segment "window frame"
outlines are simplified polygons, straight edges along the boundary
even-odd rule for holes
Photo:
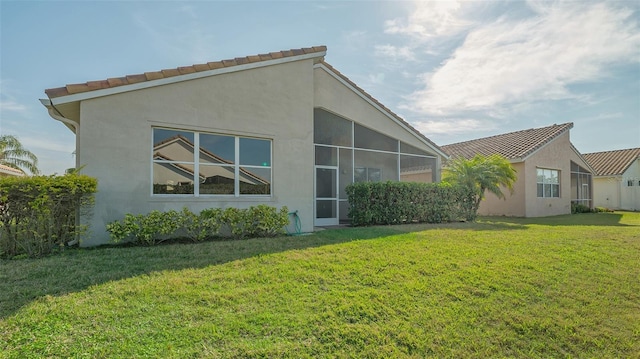
[[[562,195],[561,190],[561,176],[560,178],[561,171],[557,169],[546,168],[536,167],[536,194],[537,198],[561,198]],[[557,183],[551,183],[550,181],[554,178],[552,173],[556,174],[555,178],[557,178]],[[542,182],[539,181],[540,173],[539,171],[542,171]],[[540,195],[539,186],[542,185],[542,195]],[[549,171],[550,175],[547,179],[546,172]],[[547,187],[549,190],[550,195],[547,195]],[[554,187],[557,187],[557,191],[554,191]],[[557,196],[553,195],[557,192]]]
[[[273,138],[246,136],[215,132],[157,126],[151,127],[151,136],[150,193],[151,197],[160,198],[196,198],[200,197],[209,198],[245,198],[250,197],[273,198]],[[193,193],[154,193],[154,166],[157,164],[168,164],[193,166]],[[155,130],[160,130],[180,132],[193,134],[193,157],[192,161],[188,161],[156,160],[156,155],[154,139]],[[202,149],[200,145],[200,135],[210,135],[230,137],[234,138],[234,159],[232,164],[218,164],[202,162],[200,158]],[[234,178],[234,193],[217,194],[213,193],[208,193],[204,194],[200,193],[200,189],[202,182],[200,179],[201,166],[216,166],[233,168]],[[241,163],[241,139],[259,140],[268,142],[269,146],[269,161],[268,165],[249,165]],[[267,179],[269,186],[269,194],[245,194],[241,193],[241,183],[243,173],[246,173],[247,168],[269,169],[269,178]]]

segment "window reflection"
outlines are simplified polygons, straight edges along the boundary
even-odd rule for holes
[[[189,165],[177,163],[153,163],[153,178],[154,182],[153,191],[154,194],[194,194],[193,173],[193,165]]]
[[[250,138],[240,138],[240,165],[247,165],[262,166],[266,167],[271,165],[270,161],[271,155],[270,141]]]
[[[153,194],[203,194],[232,195],[236,194],[245,195],[271,195],[271,141],[262,139],[244,138],[232,136],[163,129],[153,129]],[[195,142],[200,144],[198,151],[198,162],[195,157]],[[236,153],[236,143],[240,150]],[[196,169],[196,162],[201,163]],[[238,163],[245,165],[239,168]],[[193,180],[197,175],[198,181]]]
[[[231,136],[214,135],[206,134],[200,134],[200,163],[225,164],[233,164],[235,161],[235,137]]]

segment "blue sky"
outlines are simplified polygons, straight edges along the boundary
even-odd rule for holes
[[[17,135],[24,145],[39,157],[41,170],[46,174],[59,173],[74,165],[75,136],[64,125],[50,118],[38,99],[45,98],[44,89],[78,83],[274,51],[322,45],[329,47],[325,60],[439,145],[557,123],[574,122],[570,139],[582,153],[640,147],[640,1],[474,1],[380,2],[358,1],[322,2],[219,2],[209,1],[187,2],[125,1],[112,2],[22,1],[0,1],[0,133]]]

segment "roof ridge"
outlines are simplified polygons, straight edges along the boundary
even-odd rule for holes
[[[252,55],[230,59],[226,59],[218,61],[166,69],[138,74],[134,74],[100,80],[88,81],[84,83],[68,84],[62,87],[46,89],[45,92],[50,99],[74,94],[116,87],[134,84],[141,82],[145,82],[194,73],[241,65],[278,59],[282,58],[299,56],[316,53],[326,52],[327,47],[323,45],[304,48],[285,50],[264,54]]]
[[[477,154],[489,155],[494,154],[499,154],[509,159],[524,159],[574,126],[572,122],[565,123],[536,128],[532,128],[504,133],[450,144],[442,146],[450,155],[457,155],[470,158]]]
[[[587,153],[583,155],[585,159],[596,171],[596,175],[601,176],[621,175],[632,165],[634,161],[640,158],[640,148],[631,148],[629,149],[615,150]]]
[[[585,153],[582,155],[591,155],[607,153],[619,152],[634,151],[640,151],[640,147],[636,147],[634,148],[621,149],[615,150],[601,151],[595,152]]]
[[[556,124],[542,127],[525,129],[523,130],[519,130],[506,133],[498,134],[480,138],[463,141],[441,146],[443,147],[462,144],[469,142],[477,141],[494,138],[497,137],[501,137],[509,135],[521,133],[529,131],[537,130],[541,130],[554,127],[561,127],[567,125],[573,125],[573,123],[571,122],[566,122],[568,123]]]

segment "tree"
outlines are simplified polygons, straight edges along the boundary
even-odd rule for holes
[[[480,203],[485,197],[486,190],[490,192],[502,199],[506,199],[501,188],[507,187],[513,194],[513,185],[517,179],[516,172],[509,162],[505,157],[498,155],[484,156],[479,154],[471,159],[467,159],[463,157],[457,157],[448,162],[443,174],[443,180],[459,187],[461,191],[461,205],[465,216],[468,221],[475,220]]]
[[[26,174],[25,169],[35,175],[39,174],[39,171],[37,167],[38,160],[35,154],[24,148],[18,139],[12,135],[2,135],[0,138],[0,164],[19,170]]]

